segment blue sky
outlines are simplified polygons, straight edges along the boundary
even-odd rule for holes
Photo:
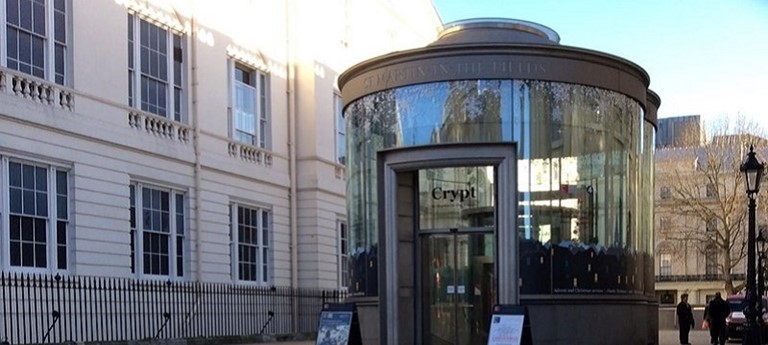
[[[768,0],[647,0],[639,1],[617,0],[432,0],[444,23],[464,19],[486,17],[498,17],[520,19],[535,22],[554,29],[561,36],[560,44],[596,50],[625,58],[643,67],[651,77],[650,88],[660,95],[662,102],[658,117],[698,114],[710,123],[719,118],[743,115],[760,123],[763,129],[768,129]]]

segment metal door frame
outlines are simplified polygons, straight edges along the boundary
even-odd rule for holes
[[[379,259],[379,277],[380,343],[387,345],[399,345],[398,328],[398,301],[399,283],[397,275],[397,184],[397,174],[401,172],[412,172],[420,169],[468,166],[493,166],[495,170],[495,224],[494,229],[496,250],[494,259],[497,282],[497,303],[508,304],[517,304],[519,300],[518,281],[519,276],[517,250],[518,246],[517,225],[517,177],[516,144],[509,142],[502,143],[463,143],[417,146],[382,150],[377,153],[378,229]]]

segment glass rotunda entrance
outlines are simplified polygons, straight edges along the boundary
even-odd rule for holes
[[[339,77],[347,129],[347,199],[352,252],[351,290],[360,315],[365,344],[485,344],[492,304],[522,304],[528,308],[534,343],[645,344],[658,342],[658,306],[653,289],[653,152],[658,96],[648,89],[650,78],[641,67],[617,56],[559,44],[559,35],[543,25],[517,20],[487,19],[449,23],[437,41],[424,48],[387,54],[355,65]],[[600,328],[582,315],[601,315]]]

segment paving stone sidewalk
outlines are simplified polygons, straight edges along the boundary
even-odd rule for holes
[[[659,331],[659,345],[679,345],[678,336],[678,331],[676,330],[663,330]],[[692,345],[709,345],[709,336],[708,331],[697,330],[693,330],[690,334],[689,340]],[[299,341],[277,342],[270,344],[277,345],[315,345],[315,341],[309,340],[311,341]]]

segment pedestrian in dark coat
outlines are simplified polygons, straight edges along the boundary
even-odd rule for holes
[[[707,308],[707,314],[710,330],[711,328],[711,344],[715,344],[724,345],[727,337],[726,332],[726,319],[730,312],[730,306],[726,301],[722,299],[721,294],[717,292],[714,299],[711,300]]]
[[[681,296],[681,300],[677,306],[676,310],[678,322],[679,332],[679,336],[680,344],[686,345],[690,345],[689,338],[689,334],[691,329],[695,324],[691,306],[688,302],[688,294],[684,292]]]

